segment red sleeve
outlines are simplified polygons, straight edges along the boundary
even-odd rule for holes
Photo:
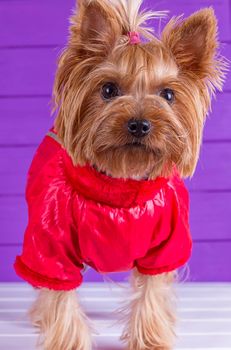
[[[185,264],[189,259],[191,255],[192,243],[189,227],[189,199],[188,192],[182,180],[176,175],[169,183],[165,193],[165,205],[163,209],[162,215],[154,233],[153,240],[150,248],[145,257],[141,258],[136,261],[136,267],[140,273],[154,275],[175,270]]]
[[[60,159],[59,152],[49,153],[49,159],[45,161],[39,148],[36,154],[29,172],[27,191],[27,198],[29,213],[29,222],[25,234],[22,254],[16,258],[15,267],[16,273],[35,287],[44,287],[56,290],[70,290],[76,288],[81,284],[82,280],[81,270],[83,266],[78,246],[78,239],[73,222],[72,207],[72,192],[65,180],[60,164]],[[46,138],[41,150],[45,151],[47,144],[55,141]]]

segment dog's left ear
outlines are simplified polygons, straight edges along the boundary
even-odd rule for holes
[[[219,43],[217,37],[217,21],[214,12],[212,8],[207,8],[195,13],[184,21],[182,18],[173,18],[166,26],[162,34],[162,40],[165,46],[169,49],[173,56],[181,71],[191,74],[191,75],[200,79],[206,79],[214,86],[219,89],[221,89],[224,75],[224,61],[219,57],[218,52]]]
[[[77,10],[71,20],[72,25],[71,28],[71,39],[70,43],[76,46],[76,48],[81,56],[102,55],[106,56],[111,50],[117,39],[121,34],[121,26],[118,20],[114,6],[107,1],[103,0],[77,0]]]

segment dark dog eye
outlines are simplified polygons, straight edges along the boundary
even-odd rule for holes
[[[167,88],[163,90],[162,90],[160,94],[160,96],[166,100],[170,103],[172,103],[174,100],[175,94],[174,96],[174,91],[168,88]]]
[[[102,86],[101,94],[104,100],[110,100],[116,97],[120,96],[120,91],[118,86],[114,83],[109,82]]]

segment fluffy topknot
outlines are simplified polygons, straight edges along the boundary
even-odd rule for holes
[[[167,13],[166,11],[161,11],[141,10],[141,5],[142,7],[143,0],[108,0],[114,7],[116,11],[119,20],[122,26],[125,33],[132,32],[137,32],[141,34],[144,38],[153,39],[153,34],[154,30],[153,27],[147,27],[146,24],[149,20],[153,19],[157,19],[165,17]]]
[[[122,42],[127,42],[126,35],[130,32],[137,32],[144,38],[151,40],[155,39],[153,33],[154,29],[147,26],[147,21],[154,19],[158,19],[166,17],[167,11],[154,11],[141,9],[143,0],[77,0],[77,9],[71,18],[71,33],[75,35],[78,30],[81,35],[81,30],[83,30],[84,26],[82,22],[83,17],[86,19],[91,16],[85,14],[94,9],[98,8],[98,13],[93,15],[91,18],[93,30],[100,33],[104,28],[104,37],[106,30],[110,31],[110,27],[103,27],[102,18],[97,17],[100,13],[104,18],[106,23],[112,25],[114,34],[117,34],[117,39],[122,36],[124,40]],[[83,27],[79,27],[81,23]]]

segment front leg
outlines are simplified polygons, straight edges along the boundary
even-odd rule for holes
[[[39,291],[38,297],[31,309],[29,314],[33,325],[39,328],[40,332],[40,344],[44,350],[91,350],[91,330],[89,326],[87,317],[79,305],[75,291],[55,291],[44,288]]]
[[[174,279],[174,272],[153,276],[140,274],[137,269],[134,269],[132,274],[131,281],[133,293],[131,297],[131,300],[124,310],[126,314],[126,326],[121,339],[127,342],[129,350],[152,350],[156,349],[169,350],[173,349],[175,338],[175,327],[174,296],[172,286]]]

